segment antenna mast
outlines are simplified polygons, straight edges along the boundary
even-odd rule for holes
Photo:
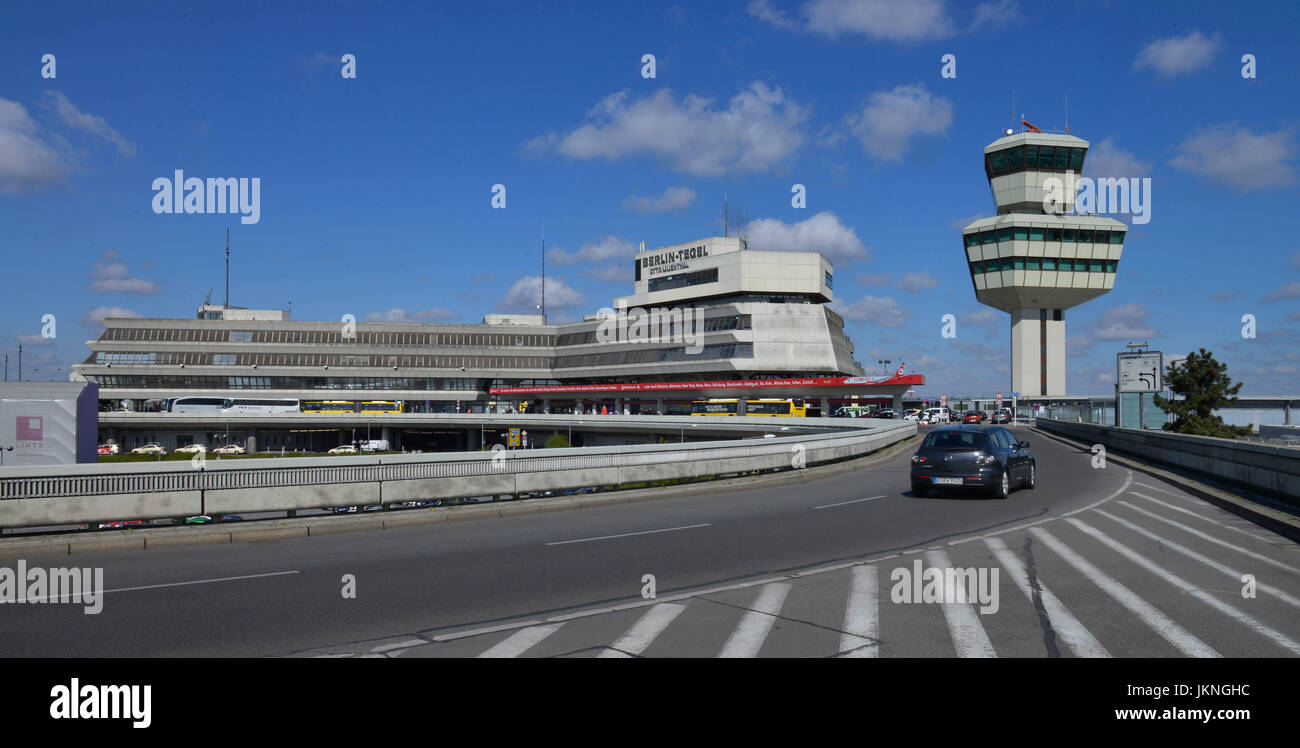
[[[545,318],[545,249],[544,226],[544,220],[542,226],[541,257],[541,315]]]
[[[226,234],[225,261],[225,306],[229,308],[229,259],[230,255],[229,238],[229,230],[227,227]]]
[[[724,193],[724,237],[729,237],[729,217],[727,199],[726,193]]]

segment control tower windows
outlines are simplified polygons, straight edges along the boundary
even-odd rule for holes
[[[1000,150],[986,154],[986,175],[990,178],[1028,170],[1067,171],[1081,171],[1085,160],[1086,149],[1063,146],[1033,145],[1025,145]]]

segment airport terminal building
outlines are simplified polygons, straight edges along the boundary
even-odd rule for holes
[[[156,411],[166,399],[188,396],[295,399],[301,401],[400,401],[403,413],[444,413],[524,410],[533,412],[686,413],[691,402],[703,398],[801,397],[828,410],[834,397],[871,396],[897,400],[908,387],[923,383],[922,377],[864,378],[841,317],[825,305],[833,299],[833,266],[818,253],[752,251],[737,237],[714,237],[636,253],[633,270],[636,292],[580,322],[550,326],[542,315],[488,315],[481,324],[295,321],[284,311],[205,305],[190,319],[110,318],[76,373],[99,385],[102,410]]]

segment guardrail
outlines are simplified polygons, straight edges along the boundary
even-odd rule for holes
[[[1104,426],[1045,418],[1037,418],[1037,428],[1092,444],[1101,444],[1108,450],[1181,469],[1240,486],[1252,490],[1277,496],[1294,505],[1300,503],[1300,452],[1290,448],[1220,438],[1179,434],[1168,432]]]
[[[308,458],[293,458],[292,463],[267,466],[263,460],[200,461],[6,468],[0,472],[0,527],[26,527],[187,516],[297,510],[332,506],[381,505],[414,500],[525,493],[787,469],[846,459],[870,453],[916,434],[916,422],[874,422],[872,428],[829,433],[716,442],[492,452]],[[770,429],[770,425],[754,424],[756,430]]]

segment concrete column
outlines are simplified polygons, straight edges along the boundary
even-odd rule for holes
[[[821,397],[819,405],[820,407],[820,417],[828,417],[832,415],[830,411],[829,397]]]
[[[656,412],[657,415],[663,415],[665,411],[665,406],[663,398],[656,398],[655,402]]]
[[[746,414],[746,410],[747,400],[744,398],[738,398],[737,407],[737,416],[743,416]]]
[[[579,398],[575,400],[575,412],[578,414],[583,414],[584,410],[584,405],[582,399]]]
[[[903,402],[901,393],[897,393],[892,396],[892,401],[891,406],[895,414],[895,418],[901,418],[903,411]]]
[[[245,446],[248,453],[253,453],[257,451],[258,447],[258,432],[254,429],[247,438]]]
[[[624,400],[620,397],[615,397],[615,403],[614,414],[621,415],[623,410],[623,404]]]
[[[542,413],[547,414],[551,413],[549,400],[544,399],[540,402],[542,402]]]

